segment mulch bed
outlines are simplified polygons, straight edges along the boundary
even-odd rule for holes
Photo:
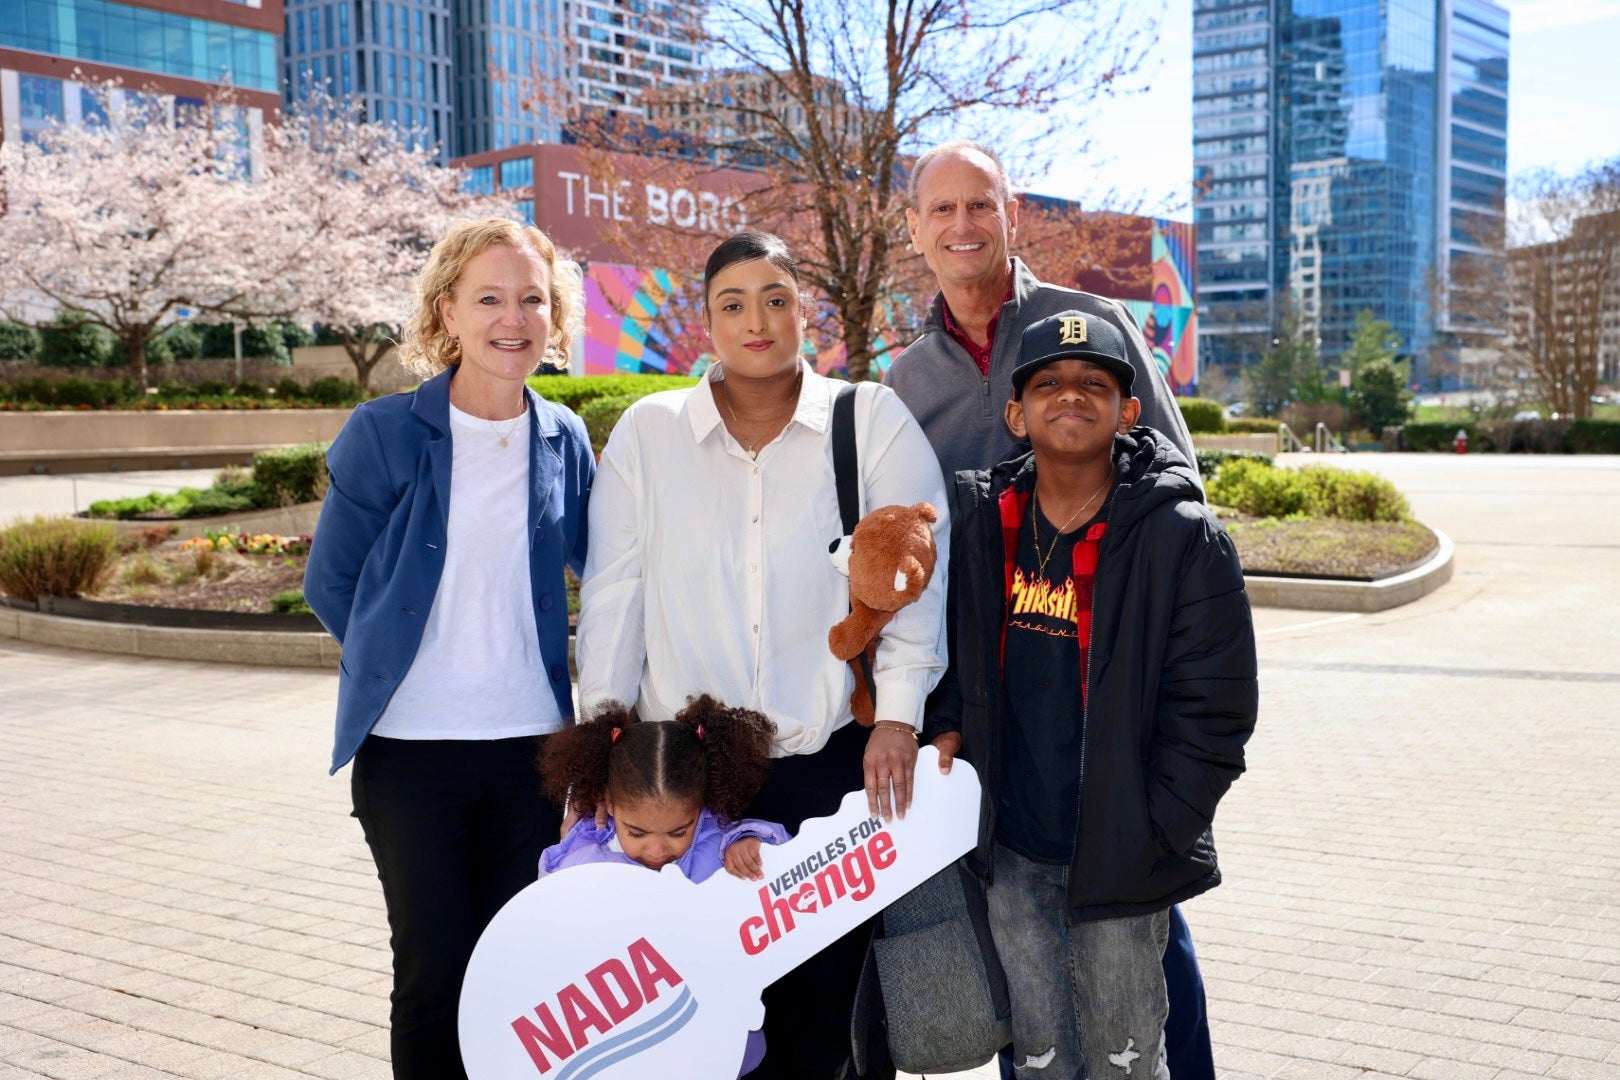
[[[262,555],[203,549],[183,549],[171,542],[122,557],[112,570],[103,588],[91,598],[95,600],[151,606],[239,612],[271,612],[270,599],[283,591],[302,588],[306,555]]]
[[[1221,517],[1238,550],[1245,573],[1374,580],[1405,571],[1427,559],[1437,549],[1439,541],[1431,530],[1416,521],[1394,523],[1345,521],[1334,519],[1285,520],[1256,518],[1222,510]]]

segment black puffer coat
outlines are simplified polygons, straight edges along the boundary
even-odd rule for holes
[[[1210,826],[1218,801],[1244,769],[1243,747],[1255,724],[1258,694],[1252,621],[1237,554],[1227,534],[1207,508],[1190,464],[1174,446],[1152,429],[1140,427],[1115,439],[1118,479],[1109,500],[1095,581],[1088,705],[1081,716],[1053,718],[1053,722],[1084,724],[1077,833],[1069,883],[1072,922],[1155,912],[1214,887],[1220,880]],[[1035,471],[1031,454],[986,471],[957,474],[949,590],[950,667],[928,706],[927,735],[960,730],[963,757],[973,763],[985,788],[979,844],[970,859],[987,876],[994,833],[1000,745],[1008,706],[1001,680],[1000,649],[1007,608],[999,500],[1009,487],[1032,491]]]

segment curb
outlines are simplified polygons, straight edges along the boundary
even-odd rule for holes
[[[1412,602],[1438,589],[1452,578],[1454,562],[1454,545],[1447,535],[1438,530],[1431,529],[1439,542],[1434,554],[1419,566],[1398,575],[1370,582],[1303,579],[1245,574],[1245,583],[1251,605],[1259,607],[1369,613],[1385,610]]]
[[[96,622],[0,607],[0,637],[57,647],[152,658],[207,661],[251,665],[337,669],[342,649],[327,633],[279,632],[185,629]],[[1454,546],[1446,534],[1433,529],[1439,543],[1434,555],[1422,565],[1396,576],[1372,582],[1329,581],[1246,575],[1245,583],[1251,605],[1258,607],[1371,613],[1419,600],[1448,582],[1454,569]]]
[[[342,649],[326,632],[278,632],[188,629],[101,622],[0,608],[0,637],[56,647],[151,658],[206,661],[265,666],[337,669]]]

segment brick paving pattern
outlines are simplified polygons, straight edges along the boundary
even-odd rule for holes
[[[1223,1078],[1615,1079],[1620,1076],[1620,765],[1615,717],[1620,714],[1620,459],[1366,456],[1345,464],[1387,472],[1411,495],[1417,513],[1458,542],[1457,572],[1452,584],[1414,605],[1375,615],[1260,611],[1263,707],[1247,774],[1224,803],[1216,831],[1228,883],[1186,907],[1208,980],[1217,1059]],[[380,888],[348,806],[346,774],[324,775],[336,681],[327,673],[104,657],[0,641],[0,1078],[386,1078],[388,961]],[[7,483],[0,480],[0,518],[20,510]],[[37,482],[25,489],[29,510],[44,497]]]

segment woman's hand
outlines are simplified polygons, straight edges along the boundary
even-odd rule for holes
[[[931,745],[935,747],[939,754],[939,766],[941,774],[949,774],[955,757],[960,751],[962,739],[960,733],[955,731],[947,731],[937,736],[931,740]]]
[[[915,728],[902,722],[880,720],[875,723],[866,748],[863,761],[864,783],[870,812],[888,822],[897,814],[903,819],[911,804],[915,766],[918,750]]]
[[[761,854],[761,841],[759,837],[748,836],[738,839],[724,851],[723,862],[725,868],[732,876],[747,880],[763,880],[763,868]]]

